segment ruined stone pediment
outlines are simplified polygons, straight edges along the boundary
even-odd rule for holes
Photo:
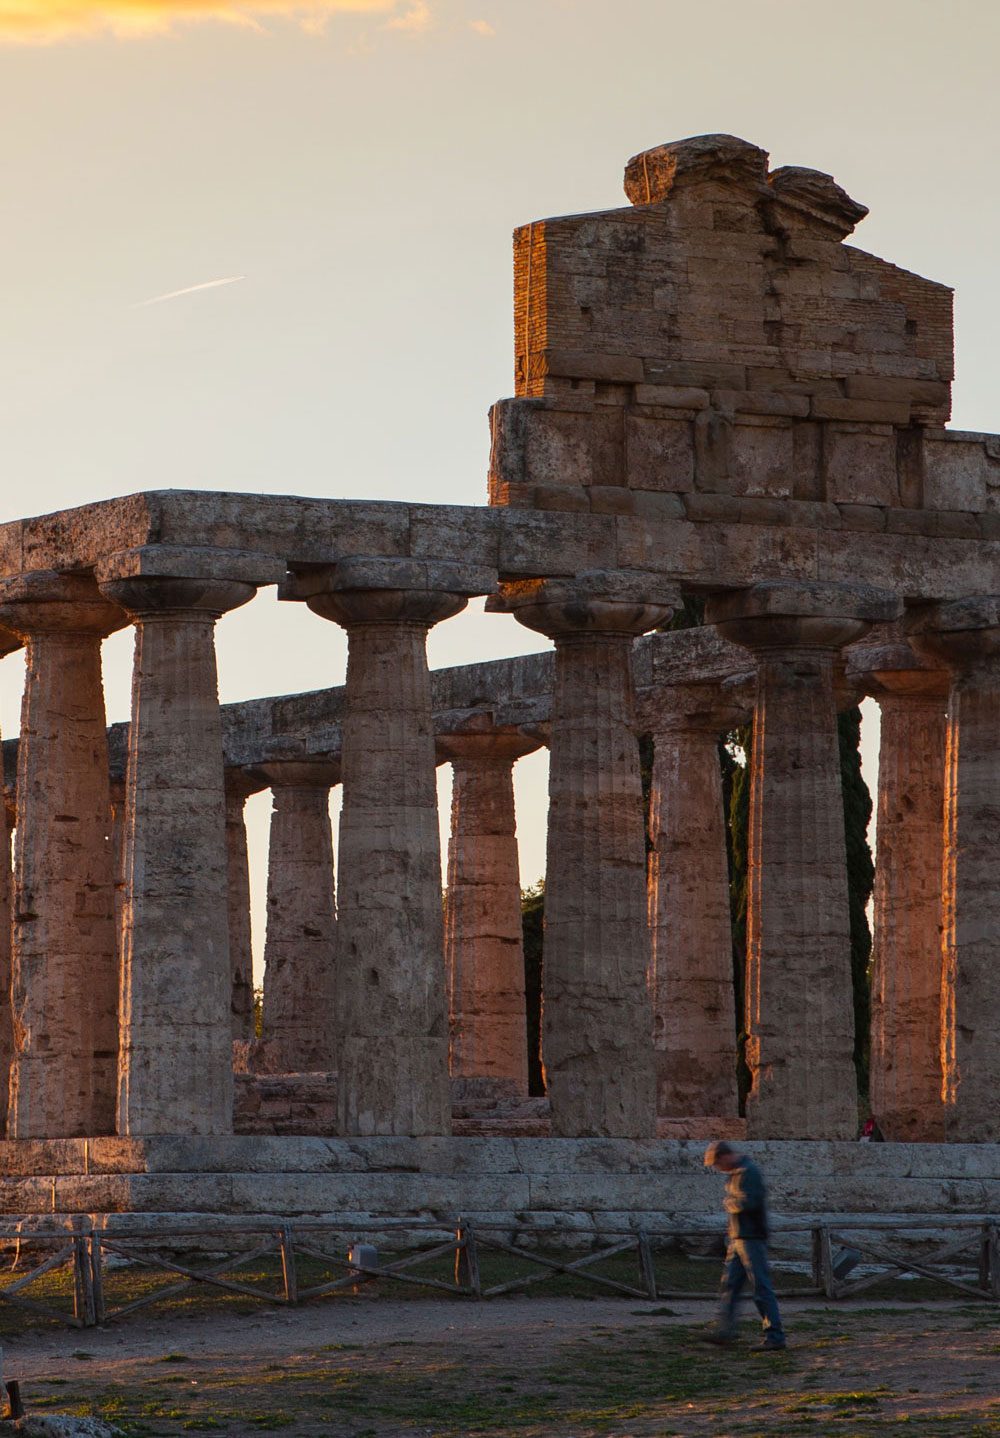
[[[792,165],[769,172],[767,152],[733,136],[709,135],[655,147],[629,160],[624,183],[632,208],[536,221],[515,231],[515,379],[517,400],[496,407],[491,489],[494,504],[662,517],[702,518],[676,496],[704,493],[922,509],[925,430],[945,425],[953,374],[952,291],[842,242],[868,212],[825,173]]]

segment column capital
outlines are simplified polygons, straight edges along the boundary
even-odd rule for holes
[[[225,790],[227,802],[238,803],[241,807],[250,796],[262,792],[268,786],[268,781],[260,774],[256,766],[244,765],[227,765],[224,774]]]
[[[0,625],[0,659],[24,647],[21,637],[5,626]]]
[[[500,598],[486,603],[488,611],[509,613],[524,626],[558,640],[589,634],[637,636],[666,622],[682,601],[677,584],[642,571],[610,570],[583,572],[571,578],[539,579],[510,582],[503,585]]]
[[[757,584],[743,590],[731,591],[710,598],[706,606],[706,621],[715,624],[721,636],[759,655],[802,650],[837,651],[861,637],[875,623],[888,623],[902,613],[902,601],[892,594],[869,587],[825,582],[778,581]]]
[[[471,596],[493,593],[496,586],[496,571],[484,566],[430,560],[389,557],[351,557],[302,572],[289,573],[278,589],[279,600],[305,602],[314,613],[349,628],[356,625],[411,623],[429,627],[462,611]]]
[[[491,716],[481,715],[458,731],[436,734],[436,750],[439,761],[461,764],[481,764],[493,762],[511,765],[518,759],[542,747],[542,738],[527,732],[518,726],[494,726]]]
[[[847,678],[858,685],[863,692],[881,702],[894,698],[918,700],[946,700],[950,686],[950,671],[939,662],[936,666],[919,654],[905,640],[873,647],[860,647],[851,654],[847,667]]]
[[[977,670],[991,671],[1000,674],[1000,596],[981,596],[967,598],[921,607],[908,612],[906,618],[907,634],[918,654],[946,665],[950,671],[959,674]]]
[[[716,737],[725,731],[749,722],[753,714],[756,686],[756,674],[748,673],[723,682],[690,683],[663,687],[645,692],[639,697],[638,708],[638,730],[654,735],[681,730],[702,733]]]
[[[341,768],[339,759],[301,756],[275,758],[253,765],[250,772],[264,781],[264,787],[275,788],[319,788],[328,789],[340,782]]]
[[[119,605],[104,597],[90,574],[49,571],[31,571],[20,575],[0,580],[0,620],[5,628],[0,631],[0,653],[7,653],[35,635],[45,633],[86,634],[103,638],[129,624],[129,617]],[[4,643],[4,635],[9,636],[9,646]]]
[[[235,580],[144,575],[134,575],[120,578],[107,578],[100,583],[102,593],[126,610],[131,618],[145,620],[194,613],[214,620],[230,610],[240,607],[255,596],[255,585]]]

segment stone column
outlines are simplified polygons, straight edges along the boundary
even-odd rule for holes
[[[257,767],[256,772],[272,787],[273,805],[270,827],[264,986],[262,1069],[274,1073],[332,1070],[338,1062],[335,983],[336,913],[332,837],[329,810],[330,787],[340,779],[340,763],[313,759],[280,759]]]
[[[911,639],[917,651],[952,669],[952,681],[947,721],[942,884],[942,1090],[945,1136],[949,1141],[994,1142],[1000,1140],[1000,990],[1000,868],[996,846],[1000,829],[1000,596],[949,602],[913,614]]]
[[[0,1139],[6,1135],[10,1072],[13,1055],[13,1035],[11,1001],[12,871],[11,842],[15,816],[8,803],[2,754],[0,749]],[[21,648],[21,640],[7,629],[0,628],[0,659]],[[15,791],[11,789],[12,800]]]
[[[507,1088],[512,1097],[527,1095],[528,1075],[521,900],[512,771],[515,760],[537,749],[540,741],[514,729],[488,728],[438,736],[438,752],[451,761],[453,772],[452,816],[445,916],[445,958],[448,984],[451,1075],[487,1092]]]
[[[244,811],[247,798],[267,787],[265,780],[247,768],[227,767],[225,773],[227,882],[229,943],[231,966],[231,995],[232,1037],[234,1041],[248,1042],[254,1039],[254,1020],[251,909],[247,835]]]
[[[865,687],[878,701],[881,713],[873,922],[870,1088],[872,1110],[886,1139],[893,1141],[930,1142],[944,1140],[941,1051],[941,885],[948,672],[923,666],[907,644],[857,651],[864,665]]]
[[[649,908],[654,1047],[656,1051],[658,1114],[665,1117],[708,1116],[736,1117],[738,1110],[732,937],[726,835],[718,746],[721,733],[744,720],[745,710],[718,684],[666,688],[645,705],[643,729],[651,734],[654,746],[650,809]]]
[[[136,629],[124,844],[125,891],[121,951],[121,1035],[118,1130],[122,1135],[179,1134],[224,1134],[232,1131],[231,961],[229,947],[223,751],[213,630],[220,615],[252,599],[255,585],[234,580],[106,574],[103,590],[133,616]]]
[[[850,1139],[857,1132],[857,1089],[853,1058],[854,1030],[845,839],[833,670],[838,651],[865,633],[870,623],[894,619],[901,606],[872,590],[831,584],[775,583],[711,600],[705,613],[725,637],[748,648],[759,660],[752,754],[747,937],[747,1060],[754,1078],[747,1106],[748,1131],[753,1138]]]
[[[464,567],[398,559],[345,560],[326,568],[290,578],[282,597],[304,599],[313,611],[346,627],[349,647],[341,759],[343,794],[339,841],[336,1008],[340,1030],[338,1094],[340,1132],[349,1135],[389,1134],[424,1135],[450,1133],[440,851],[433,728],[425,639],[431,626],[461,611],[469,594],[491,590],[496,576]]]
[[[654,1137],[656,1114],[652,1016],[647,980],[649,962],[644,821],[631,662],[633,638],[668,619],[678,600],[676,588],[647,575],[621,571],[581,575],[570,581],[536,581],[508,587],[504,604],[520,622],[555,639],[556,653],[551,722],[545,921],[543,1058],[554,1136],[599,1136]]]
[[[8,1131],[12,1139],[107,1135],[114,1132],[118,1029],[113,853],[110,838],[109,770],[101,663],[102,638],[128,622],[120,608],[101,597],[91,577],[40,571],[0,582],[0,620],[26,643],[26,675],[18,756],[17,809],[12,952],[12,997],[15,1051],[11,1074]]]

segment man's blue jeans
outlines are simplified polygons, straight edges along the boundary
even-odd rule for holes
[[[719,1319],[719,1332],[726,1337],[735,1336],[738,1303],[742,1292],[748,1281],[753,1285],[753,1300],[762,1318],[765,1344],[783,1346],[785,1339],[779,1309],[771,1278],[767,1255],[767,1246],[765,1240],[730,1238],[723,1272]]]

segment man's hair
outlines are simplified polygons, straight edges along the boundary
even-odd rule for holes
[[[706,1149],[704,1156],[704,1165],[709,1167],[714,1166],[718,1158],[733,1155],[736,1151],[728,1142],[721,1140],[710,1143]]]

